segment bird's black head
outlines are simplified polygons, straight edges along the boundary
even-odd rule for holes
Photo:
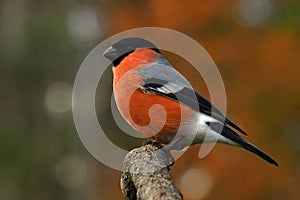
[[[139,48],[148,48],[152,49],[157,52],[160,53],[158,49],[154,44],[147,40],[141,38],[133,37],[131,38],[127,38],[120,40],[104,51],[103,55],[108,59],[113,62],[113,64],[115,67],[127,56],[134,51]]]

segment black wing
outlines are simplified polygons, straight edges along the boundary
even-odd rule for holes
[[[224,116],[221,112],[206,99],[198,93],[192,89],[188,87],[179,87],[181,86],[176,87],[172,82],[171,86],[168,81],[161,80],[159,79],[152,78],[144,80],[144,84],[141,89],[145,91],[146,92],[152,92],[165,97],[169,98],[173,100],[178,101],[186,105],[192,109],[196,111],[199,111],[206,114],[211,116],[216,119],[220,121],[225,121],[225,123],[245,135],[248,135],[243,130],[231,121]]]

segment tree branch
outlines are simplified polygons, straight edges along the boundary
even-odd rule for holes
[[[174,159],[168,150],[162,148],[162,147],[159,143],[150,141],[145,143],[142,147],[135,149],[128,153],[124,160],[124,171],[121,178],[121,187],[125,200],[137,200],[135,199],[143,200],[154,200],[159,199],[163,200],[167,199],[170,200],[172,199],[181,200],[182,196],[178,189],[173,185],[170,175],[169,171],[170,171],[169,167],[174,163]]]

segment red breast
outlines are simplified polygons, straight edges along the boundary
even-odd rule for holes
[[[146,93],[140,89],[143,84],[142,78],[139,74],[137,69],[151,63],[156,62],[157,52],[150,49],[137,49],[123,60],[118,66],[113,68],[114,78],[114,93],[117,105],[120,112],[126,121],[134,127],[137,131],[162,143],[166,143],[170,142],[166,138],[162,138],[158,135],[153,135],[153,130],[157,127],[164,127],[158,133],[174,136],[177,132],[181,122],[186,123],[195,116],[195,112],[188,107],[175,101],[162,96],[150,93]],[[166,120],[162,117],[162,113],[154,113],[151,115],[152,121],[149,115],[150,108],[156,104],[162,105],[165,110],[166,116]],[[128,98],[131,94],[128,105],[125,103],[124,99]],[[151,121],[151,128],[149,125]],[[125,112],[128,110],[129,108],[129,112]]]

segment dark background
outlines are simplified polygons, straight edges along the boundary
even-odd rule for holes
[[[73,82],[80,64],[86,56],[96,45],[109,36],[131,28],[147,26],[156,26],[170,28],[186,34],[199,42],[205,48],[215,61],[222,75],[227,92],[228,116],[249,133],[248,139],[268,152],[279,162],[280,167],[276,168],[247,152],[240,149],[218,144],[209,155],[202,160],[197,157],[199,146],[192,147],[186,154],[177,161],[171,171],[175,185],[181,190],[186,199],[297,199],[300,195],[300,65],[300,2],[296,0],[250,0],[176,1],[170,0],[156,1],[146,0],[108,1],[65,1],[0,0],[0,90],[1,94],[0,103],[1,108],[0,117],[0,200],[55,199],[91,199],[122,199],[119,183],[121,173],[104,166],[92,157],[83,146],[75,130],[71,110],[71,98]],[[185,62],[170,55],[170,59],[178,65],[197,90],[209,97],[206,89],[190,74]],[[137,144],[123,138],[116,141],[120,146],[129,148]]]

